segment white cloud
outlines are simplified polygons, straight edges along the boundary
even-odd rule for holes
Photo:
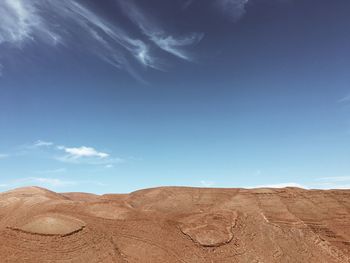
[[[0,25],[0,44],[6,42],[14,44],[21,44],[25,40],[32,38],[32,34],[34,30],[41,27],[41,22],[39,17],[36,13],[33,7],[30,2],[26,1],[18,0],[3,0],[0,5],[1,22]]]
[[[64,10],[69,19],[73,19],[73,21],[81,26],[99,46],[97,53],[101,58],[110,62],[109,63],[118,67],[127,66],[127,62],[121,52],[114,46],[116,44],[122,47],[126,50],[140,62],[146,66],[157,68],[154,64],[154,60],[149,53],[149,47],[141,40],[131,38],[124,30],[109,23],[99,16],[82,5],[74,1],[66,2],[66,6],[58,5],[57,7]]]
[[[6,44],[7,49],[12,47],[22,49],[29,43],[43,43],[55,46],[59,44],[67,46],[74,46],[78,31],[80,44],[79,47],[96,55],[103,60],[116,67],[124,69],[135,75],[135,73],[126,57],[130,54],[139,62],[148,67],[156,68],[155,61],[149,52],[148,46],[141,40],[131,38],[127,33],[117,26],[110,24],[97,14],[91,11],[86,7],[73,0],[4,0],[0,2],[0,15],[1,19],[0,28],[0,45]]]
[[[191,56],[184,50],[182,49],[183,47],[192,45],[198,43],[203,38],[203,34],[194,33],[188,36],[180,38],[176,38],[172,36],[165,35],[161,33],[156,33],[154,32],[149,34],[150,39],[158,46],[165,51],[182,59],[187,60],[192,60]]]
[[[40,140],[39,140],[37,141],[33,144],[33,147],[49,147],[55,145],[51,142]]]
[[[125,162],[125,160],[117,157],[113,157],[109,154],[104,152],[98,151],[95,148],[83,146],[79,147],[73,147],[57,146],[56,148],[61,151],[65,151],[65,155],[57,156],[55,159],[59,161],[68,163],[85,164],[96,165],[109,166],[105,168],[110,168],[110,164],[111,165],[119,164]]]
[[[173,55],[185,60],[192,60],[191,56],[184,50],[184,47],[197,44],[203,38],[203,34],[197,33],[193,33],[189,35],[181,37],[175,37],[167,33],[161,28],[159,24],[155,22],[154,17],[148,16],[143,12],[141,10],[132,0],[118,0],[119,3],[124,12],[134,24],[136,24],[145,35],[155,44],[161,49]]]
[[[91,157],[92,158],[102,158],[100,159],[106,158],[111,156],[108,153],[100,152],[95,149],[92,147],[83,146],[79,147],[74,147],[56,146],[55,149],[63,151],[68,154],[66,158],[72,159],[87,158]],[[28,148],[50,147],[52,147],[56,145],[52,142],[45,141],[41,140],[38,140]]]
[[[90,157],[105,158],[109,157],[109,154],[102,152],[100,152],[95,149],[91,147],[82,146],[80,147],[76,147],[70,148],[62,146],[58,146],[57,148],[64,151],[68,154],[68,158],[75,159],[83,158],[86,157]]]
[[[46,43],[54,45],[60,42],[60,36],[48,27],[49,23],[42,17],[40,7],[46,6],[44,5],[52,0],[4,0],[0,2],[0,15],[1,19],[0,28],[0,44],[8,44],[13,45],[18,48],[22,48],[28,42],[43,41]]]
[[[121,24],[112,23],[107,19],[89,7],[84,1],[72,0],[2,0],[0,3],[0,45],[9,48],[13,48],[23,50],[28,43],[41,44],[45,44],[56,47],[61,46],[78,48],[95,55],[104,61],[119,69],[123,69],[127,71],[136,78],[142,80],[135,69],[134,61],[137,61],[141,66],[162,70],[162,65],[150,50],[154,50],[154,46],[152,42],[160,48],[168,52],[184,59],[190,59],[183,49],[183,47],[190,45],[200,40],[200,36],[194,34],[186,37],[176,38],[168,34],[163,30],[159,31],[150,24],[148,19],[145,19],[146,25],[142,27],[143,33],[147,35],[148,39],[137,38],[132,34]],[[140,10],[132,13],[141,16],[137,18],[144,17]],[[75,45],[78,40],[80,45]]]
[[[67,163],[96,165],[107,166],[106,168],[111,168],[112,165],[120,164],[125,162],[126,160],[122,158],[112,156],[110,153],[103,152],[96,149],[92,147],[85,146],[73,147],[67,147],[62,145],[58,145],[53,142],[39,140],[31,144],[24,145],[25,151],[20,154],[42,157],[45,156],[49,159],[50,157],[55,160]],[[66,172],[66,168],[60,168],[58,169],[37,171],[34,173],[41,174],[46,174],[61,173]],[[37,153],[37,149],[40,149],[40,155],[36,155]],[[6,155],[0,155],[0,159],[8,156]]]

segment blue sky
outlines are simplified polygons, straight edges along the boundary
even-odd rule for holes
[[[27,185],[38,185],[57,191],[81,191],[98,193],[115,192],[127,192],[142,188],[170,185],[228,187],[283,186],[288,185],[309,188],[350,188],[350,34],[350,2],[346,0],[327,1],[323,0],[165,0],[132,1],[128,0],[61,0],[4,0],[0,5],[0,191]]]

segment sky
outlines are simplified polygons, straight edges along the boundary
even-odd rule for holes
[[[350,1],[346,0],[135,0],[2,0],[0,4],[0,191],[25,186],[36,185],[60,192],[123,193],[145,188],[161,186],[225,187],[280,187],[289,186],[326,189],[350,187]]]

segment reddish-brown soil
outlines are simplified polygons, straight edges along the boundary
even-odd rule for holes
[[[36,187],[18,189],[0,194],[0,262],[34,262],[58,262],[62,263],[75,262],[135,262],[162,263],[166,262],[191,263],[230,263],[234,262],[261,263],[279,262],[336,263],[350,262],[350,190],[336,190],[324,191],[293,188],[277,189],[211,189],[189,188],[159,188],[143,190],[126,195],[105,195],[101,196],[81,193],[70,193],[60,194]]]

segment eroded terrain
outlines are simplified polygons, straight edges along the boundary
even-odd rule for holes
[[[159,188],[142,190],[126,195],[96,195],[80,193],[68,193],[60,194],[36,187],[29,187],[6,192],[0,194],[0,262],[147,262],[151,263],[176,262],[188,263],[235,262],[259,263],[282,262],[311,262],[339,263],[350,262],[350,190],[336,190],[324,191],[293,188],[277,189],[211,189],[189,188]]]

